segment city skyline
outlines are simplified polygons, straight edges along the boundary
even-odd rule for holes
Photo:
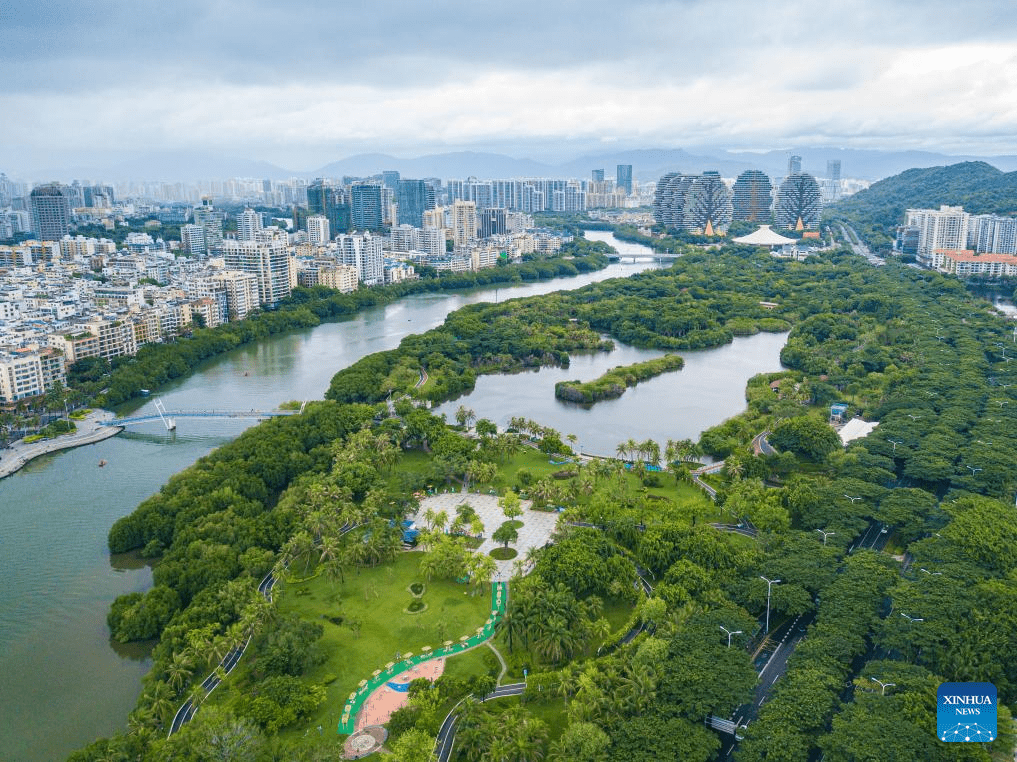
[[[764,6],[743,2],[635,2],[620,6],[522,3],[509,13],[501,6],[419,5],[392,0],[366,8],[338,6],[307,0],[283,7],[254,1],[242,12],[217,3],[109,3],[98,8],[67,2],[3,4],[0,54],[7,76],[0,106],[10,116],[0,164],[16,171],[54,166],[107,164],[148,151],[219,151],[304,170],[334,158],[374,151],[413,155],[461,150],[490,151],[554,162],[586,152],[657,146],[723,145],[742,150],[828,145],[858,148],[926,150],[977,155],[1012,154],[1017,114],[1007,95],[1017,74],[1011,23],[1017,10],[997,3],[925,3],[918,14],[910,3],[856,3],[813,9],[806,16],[789,3]],[[673,49],[684,50],[682,67],[671,66]]]

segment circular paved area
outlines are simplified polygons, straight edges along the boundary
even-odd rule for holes
[[[343,750],[345,759],[353,760],[362,758],[373,753],[381,748],[388,736],[387,730],[383,727],[377,725],[364,728],[351,735],[344,743]]]
[[[467,502],[474,508],[484,525],[484,542],[475,552],[487,554],[496,547],[501,547],[491,537],[494,531],[507,520],[498,504],[498,496],[489,494],[456,492],[426,496],[420,500],[420,507],[415,518],[420,525],[424,525],[424,515],[429,508],[437,513],[443,511],[448,515],[449,523],[455,518],[457,506]],[[519,551],[519,557],[524,558],[531,548],[543,546],[550,540],[560,515],[556,512],[533,511],[529,500],[521,500],[521,506],[525,511],[517,518],[524,523],[519,530],[518,541],[510,545]],[[510,581],[516,559],[496,562],[498,570],[492,581]]]

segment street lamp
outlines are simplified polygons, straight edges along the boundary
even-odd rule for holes
[[[767,599],[766,620],[764,634],[768,634],[770,609],[771,589],[771,585],[781,583],[780,579],[771,580],[760,574],[760,578],[767,582]]]
[[[730,648],[732,636],[736,634],[742,634],[742,631],[730,631],[725,627],[721,625],[720,628],[727,634],[728,638],[728,642],[727,647]]]
[[[857,500],[861,500],[862,498],[861,496],[855,497],[849,496],[851,495],[844,494],[843,496],[848,499],[854,504]]]
[[[918,618],[912,617],[903,612],[900,612],[902,617],[906,618],[909,622],[913,623],[918,622],[922,622],[925,620],[922,618]]]
[[[973,467],[965,464],[965,467],[972,471],[972,476],[973,476],[978,472],[982,470],[984,470],[980,467]]]
[[[885,695],[885,691],[887,687],[895,686],[895,684],[890,682],[885,683],[871,676],[870,679],[880,685],[882,689],[881,695]]]
[[[893,451],[895,454],[896,448],[898,444],[902,445],[904,441],[891,439],[888,438],[887,441],[893,444]]]
[[[931,572],[923,567],[919,570],[931,576],[940,576],[944,573],[940,572]]]
[[[814,530],[823,535],[823,541],[824,547],[827,543],[828,536],[836,535],[834,531],[826,531],[819,529]]]

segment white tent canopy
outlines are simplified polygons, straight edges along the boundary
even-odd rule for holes
[[[787,244],[797,243],[796,239],[787,238],[771,230],[770,225],[761,225],[758,230],[748,235],[733,239],[734,243],[764,246],[781,246]]]

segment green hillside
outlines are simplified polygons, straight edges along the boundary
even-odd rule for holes
[[[826,222],[844,221],[850,223],[869,245],[881,249],[890,247],[897,226],[903,222],[906,208],[937,208],[943,204],[962,206],[971,213],[1017,214],[1017,172],[1005,173],[984,162],[965,162],[949,166],[909,170],[878,182],[864,190],[828,207],[823,216]]]

